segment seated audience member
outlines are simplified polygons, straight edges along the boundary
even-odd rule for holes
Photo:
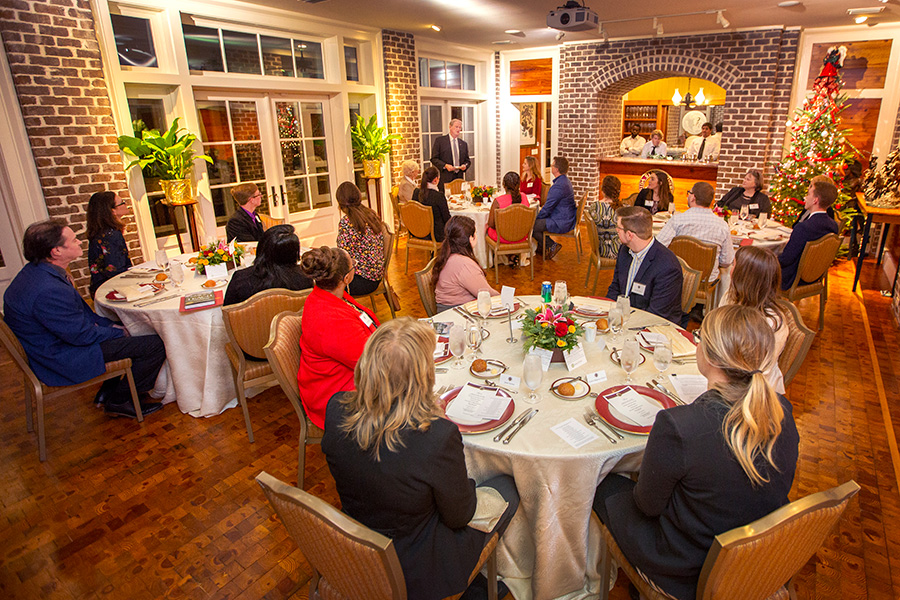
[[[646,181],[646,185],[643,189],[639,191],[637,198],[635,199],[634,206],[643,207],[650,211],[652,216],[658,212],[666,212],[674,208],[674,199],[670,185],[669,177],[664,171],[658,170],[652,170]]]
[[[662,140],[663,136],[662,130],[656,129],[651,133],[650,140],[643,147],[640,154],[640,158],[665,158],[667,155],[667,144]]]
[[[652,217],[645,208],[628,206],[617,209],[617,229],[620,245],[612,281],[607,292],[607,297],[615,300],[620,295],[628,295],[633,308],[649,311],[678,325],[682,320],[681,300],[683,277],[681,267],[677,258],[668,248],[654,241],[652,234]]]
[[[718,157],[720,149],[720,138],[713,134],[713,127],[711,123],[707,122],[702,125],[700,135],[691,140],[691,143],[687,144],[685,150],[685,154],[695,157],[698,161],[703,159],[715,161]]]
[[[538,163],[536,158],[532,156],[526,156],[522,165],[522,173],[520,183],[520,193],[527,195],[536,195],[539,204],[542,190],[543,182]]]
[[[300,257],[300,243],[292,224],[280,224],[272,227],[264,232],[258,245],[255,259],[252,266],[234,271],[224,297],[224,305],[236,304],[244,301],[261,291],[274,288],[280,288],[297,291],[311,288],[314,284],[302,271],[298,264]]]
[[[565,157],[557,156],[552,161],[551,170],[554,180],[548,192],[546,202],[538,213],[533,232],[533,237],[536,241],[537,252],[543,255],[543,232],[558,233],[566,233],[572,230],[576,224],[577,209],[574,198],[574,190],[570,181],[566,174],[568,170],[568,161]],[[550,238],[551,247],[548,249],[547,258],[552,260],[560,250],[562,246]]]
[[[694,600],[700,572],[715,536],[763,517],[787,503],[798,457],[798,436],[790,403],[771,388],[762,372],[768,363],[774,335],[760,312],[745,306],[723,306],[711,311],[701,325],[701,342],[697,352],[698,368],[708,379],[708,390],[691,404],[658,412],[648,439],[637,482],[616,474],[605,477],[597,489],[593,507],[599,518],[609,529],[626,558],[666,593],[680,600]]]
[[[324,427],[326,404],[336,392],[354,390],[353,373],[366,342],[379,324],[374,313],[356,303],[346,291],[347,287],[354,278],[355,266],[349,254],[344,250],[323,246],[304,253],[301,260],[302,271],[316,284],[305,303],[301,323],[302,332],[300,340],[301,353],[298,374],[299,393],[308,417],[317,427]]]
[[[348,292],[353,296],[363,296],[374,292],[380,284],[384,273],[384,237],[385,225],[374,211],[361,204],[361,192],[353,182],[341,183],[336,192],[338,206],[343,214],[339,223],[337,246],[349,253],[356,266],[355,277],[348,287]]]
[[[688,210],[683,213],[675,213],[664,226],[656,237],[657,241],[667,247],[676,236],[691,236],[701,241],[717,245],[719,249],[718,256],[718,265],[720,269],[730,266],[734,260],[734,251],[730,231],[725,220],[715,214],[710,208],[714,198],[714,191],[711,185],[705,182],[696,182],[688,193]],[[719,274],[719,269],[713,268],[709,277],[710,282],[716,281]]]
[[[790,237],[779,259],[782,270],[781,290],[786,290],[791,287],[796,276],[802,254],[807,242],[815,241],[828,234],[838,233],[838,226],[834,219],[826,212],[834,203],[838,195],[837,187],[827,176],[822,175],[814,177],[811,181],[805,200],[805,208],[808,214],[807,218],[795,224]]]
[[[497,475],[481,485],[495,489],[509,504],[492,530],[486,533],[467,526],[475,514],[477,502],[475,482],[468,477],[461,435],[456,425],[444,418],[433,393],[435,381],[433,356],[436,338],[433,328],[406,317],[387,322],[372,335],[361,356],[355,374],[356,391],[337,394],[328,403],[322,447],[345,514],[392,539],[404,575],[407,597],[419,600],[437,600],[462,593],[484,547],[494,532],[502,534],[516,511],[519,498],[511,475]],[[486,595],[486,580],[479,581]]]
[[[758,310],[766,319],[774,333],[774,344],[770,364],[763,370],[767,380],[776,393],[785,394],[783,375],[778,364],[778,360],[785,346],[789,332],[789,328],[782,310],[777,303],[779,297],[781,278],[781,269],[776,256],[771,250],[755,246],[745,246],[738,249],[735,255],[735,265],[730,286],[722,299],[722,305],[737,304]]]
[[[763,181],[761,171],[752,168],[746,174],[741,185],[733,188],[726,193],[716,204],[720,207],[725,208],[739,215],[742,206],[747,205],[750,215],[758,217],[760,213],[771,214],[771,203],[769,197],[763,192]]]
[[[417,181],[420,175],[420,168],[418,162],[411,160],[406,160],[401,165],[402,178],[399,185],[398,197],[401,204],[411,201],[414,191],[419,185]]]
[[[132,267],[123,233],[125,225],[122,219],[128,212],[128,204],[111,191],[96,192],[90,197],[87,212],[88,259],[91,276],[89,291],[92,299],[100,286],[106,281]]]
[[[82,247],[74,232],[62,220],[52,219],[30,225],[24,234],[23,251],[27,263],[11,282],[4,295],[5,321],[18,338],[28,357],[30,367],[41,381],[48,386],[62,386],[78,384],[103,374],[106,362],[130,358],[135,385],[139,393],[152,390],[159,371],[166,358],[165,348],[159,335],[130,336],[125,327],[98,315],[88,307],[68,277],[66,269],[70,263],[83,255]],[[136,417],[127,377],[105,381],[95,399],[110,416]],[[141,402],[144,416],[162,408],[159,403]]]
[[[435,241],[441,242],[444,238],[444,231],[446,224],[450,219],[449,207],[444,193],[440,191],[439,186],[441,174],[436,167],[429,167],[424,170],[420,187],[413,192],[412,200],[420,203],[431,208],[433,213]],[[429,234],[425,239],[431,239]]]
[[[599,239],[599,251],[602,258],[616,259],[620,245],[616,227],[616,211],[621,205],[619,198],[621,191],[621,182],[615,176],[605,176],[601,185],[601,199],[597,202],[590,203],[586,209],[596,225]]]
[[[625,137],[620,144],[620,155],[624,157],[633,158],[639,157],[644,147],[647,142],[645,138],[640,135],[641,128],[639,124],[633,123],[630,129],[630,135]]]
[[[497,211],[508,207],[513,204],[521,204],[527,207],[529,206],[529,201],[520,190],[519,175],[511,170],[503,177],[503,186],[506,193],[494,199],[491,206],[487,224],[487,234],[492,240],[497,241],[498,235],[495,226],[495,216]],[[516,255],[509,258],[513,266],[518,266],[521,255]],[[510,241],[500,237],[501,243],[510,243]],[[524,254],[525,261],[528,261],[528,253]],[[521,240],[515,240],[515,242],[525,242],[525,237]],[[524,262],[522,266],[528,266],[529,263]]]
[[[446,236],[440,248],[432,273],[432,284],[435,289],[435,294],[438,311],[443,311],[476,299],[479,291],[488,289],[492,296],[500,294],[487,283],[484,272],[475,258],[473,249],[478,242],[474,220],[465,216],[453,216],[446,226]]]
[[[247,242],[259,241],[263,233],[263,226],[261,220],[256,211],[264,199],[256,184],[252,183],[242,183],[232,187],[231,192],[237,207],[226,224],[226,236],[228,241]]]

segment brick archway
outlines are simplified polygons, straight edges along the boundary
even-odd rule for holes
[[[627,56],[616,61],[608,67],[596,72],[588,78],[588,82],[596,92],[612,91],[623,93],[645,83],[662,78],[676,76],[689,76],[710,81],[727,90],[741,77],[740,71],[733,65],[726,61],[708,58],[698,53],[682,50],[659,52],[648,49]]]

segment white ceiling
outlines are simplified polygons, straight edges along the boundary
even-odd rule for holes
[[[349,23],[408,32],[423,37],[480,48],[503,49],[526,48],[556,44],[557,31],[546,28],[547,13],[563,4],[566,0],[327,0],[317,3],[308,3],[301,0],[249,0],[264,5]],[[601,21],[635,18],[644,19],[639,21],[606,24],[606,29],[612,38],[649,36],[654,34],[651,18],[660,15],[722,9],[731,29],[768,27],[777,25],[815,27],[855,25],[847,12],[848,8],[883,7],[881,15],[869,19],[869,24],[900,21],[900,0],[890,0],[886,3],[876,0],[803,0],[799,6],[788,8],[777,7],[779,0],[681,0],[677,3],[652,0],[609,1],[585,0],[585,4],[599,14]],[[664,35],[723,30],[716,22],[716,14],[661,18]],[[565,33],[564,42],[598,38],[598,30]],[[522,30],[524,37],[505,34],[508,29]],[[511,39],[512,44],[496,45],[491,42]],[[443,29],[436,33],[429,28],[434,23]]]

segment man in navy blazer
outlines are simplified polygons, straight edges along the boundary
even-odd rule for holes
[[[464,173],[470,165],[467,143],[460,136],[462,125],[461,119],[451,119],[449,126],[449,134],[437,137],[434,143],[430,161],[440,172],[440,190],[443,194],[445,183],[464,177]]]
[[[819,239],[825,235],[838,233],[838,226],[834,219],[828,215],[827,210],[833,205],[838,195],[838,190],[834,183],[827,176],[821,175],[812,179],[804,202],[805,208],[808,213],[805,219],[795,224],[789,240],[779,258],[782,269],[782,289],[786,290],[791,287],[796,277],[800,259],[807,243]]]
[[[621,243],[611,284],[607,292],[607,297],[615,301],[620,294],[629,296],[632,308],[649,311],[676,324],[682,324],[681,300],[683,277],[680,264],[675,254],[652,237],[652,217],[649,211],[642,207],[627,206],[617,209],[617,233]]]
[[[264,230],[260,217],[255,213],[262,201],[262,195],[255,183],[242,183],[233,187],[231,192],[235,202],[238,206],[226,224],[226,236],[228,241],[247,242],[260,241]]]
[[[573,186],[567,176],[568,160],[564,157],[558,156],[553,159],[551,166],[551,172],[554,178],[553,183],[548,192],[546,201],[537,216],[533,231],[533,236],[537,243],[537,252],[543,255],[543,232],[564,233],[571,231],[576,226],[576,209]],[[561,244],[550,239],[551,246],[548,250],[548,258],[553,259],[561,248]]]
[[[74,385],[105,373],[105,362],[131,358],[136,388],[140,393],[152,389],[165,357],[165,347],[158,335],[131,337],[123,326],[100,316],[90,309],[68,278],[66,269],[69,264],[83,255],[83,249],[74,232],[62,220],[53,219],[33,224],[26,229],[23,242],[24,257],[29,261],[15,277],[4,294],[5,320],[24,348],[31,368],[43,383],[50,386]],[[127,378],[105,381],[97,397],[109,415],[136,417]],[[143,414],[149,414],[161,408],[161,403],[142,403]]]

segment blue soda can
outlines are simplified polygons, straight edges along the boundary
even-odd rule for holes
[[[542,284],[541,295],[543,303],[549,303],[552,298],[552,287],[550,281],[544,281]]]

